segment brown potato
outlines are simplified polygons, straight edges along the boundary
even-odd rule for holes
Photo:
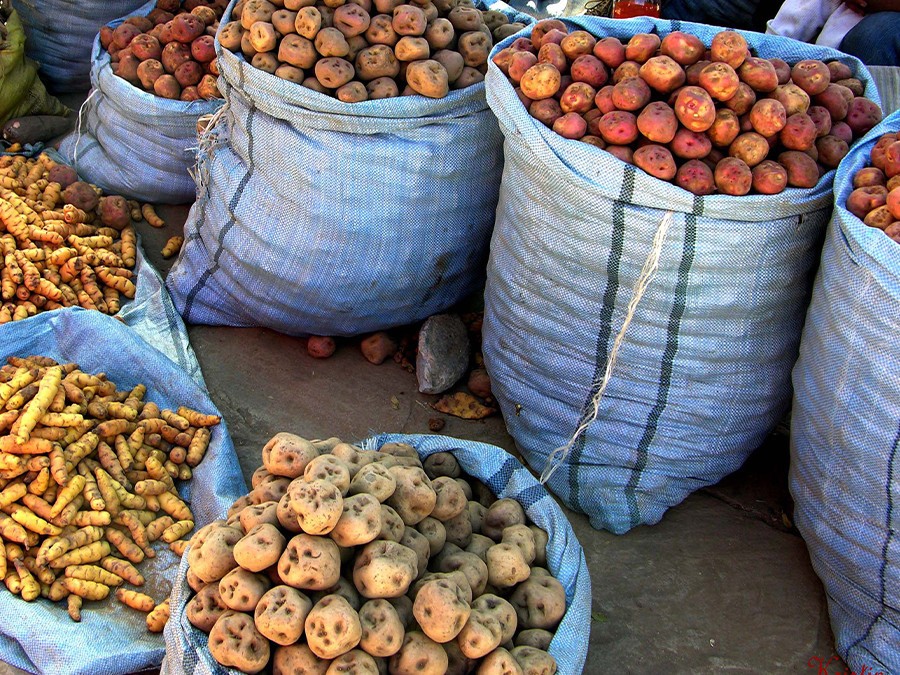
[[[449,81],[448,74],[441,62],[431,59],[411,62],[406,69],[406,78],[408,86],[416,93],[432,98],[441,98],[447,95],[449,91]]]
[[[347,673],[352,673],[355,675],[380,675],[379,666],[375,659],[364,651],[359,649],[354,649],[344,654],[343,654],[330,662],[326,675],[341,675]]]
[[[793,83],[780,85],[771,93],[771,97],[780,102],[784,106],[787,116],[799,113],[805,113],[808,109],[810,105],[810,97],[806,92]]]
[[[676,185],[696,195],[708,195],[713,193],[716,189],[712,170],[708,166],[698,159],[690,159],[679,167],[676,173],[674,181]]]
[[[277,570],[284,583],[303,590],[322,590],[335,586],[340,576],[340,554],[336,543],[329,538],[301,533],[294,536],[288,543],[277,564]]]
[[[321,659],[333,659],[353,649],[359,642],[362,632],[358,614],[343,597],[333,594],[324,597],[313,606],[305,620],[305,632],[309,648]]]
[[[319,535],[327,534],[335,526],[341,515],[343,502],[341,489],[331,481],[321,480],[306,481],[299,477],[290,484],[286,497],[300,527],[308,534]]]
[[[300,8],[297,14],[294,25],[296,33],[308,40],[314,40],[323,24],[323,19],[322,14],[319,9],[313,6]]]
[[[445,49],[451,46],[455,37],[455,30],[449,20],[445,18],[437,18],[427,24],[424,36],[432,50],[438,50]],[[510,52],[511,55],[517,52]]]
[[[229,608],[222,602],[218,584],[213,583],[203,586],[186,605],[185,614],[191,624],[205,633],[209,633],[217,620]]]
[[[701,59],[686,69],[685,73],[686,75],[685,84],[691,86],[699,86],[699,78],[701,71],[711,63],[709,60]]]
[[[258,673],[266,667],[270,656],[270,648],[268,640],[256,629],[252,617],[245,613],[228,610],[221,615],[211,629],[208,642],[210,653],[217,662],[228,667],[234,667],[246,673]]]
[[[395,97],[399,95],[399,89],[394,79],[390,77],[380,77],[367,82],[366,89],[370,100]]]
[[[410,35],[413,36],[420,36],[424,34],[427,27],[427,19],[422,9],[413,5],[399,5],[393,11],[392,25],[396,33],[400,36]]]
[[[373,495],[361,493],[346,498],[343,503],[343,512],[338,522],[328,535],[341,547],[350,547],[365,544],[375,539],[380,533],[383,525],[381,515],[380,503]]]
[[[194,533],[191,540],[191,546],[188,552],[188,563],[196,576],[208,584],[220,579],[228,572],[238,566],[233,554],[234,545],[243,537],[243,530],[225,525],[224,521],[214,521]]]
[[[300,672],[306,675],[326,675],[331,662],[320,658],[314,654],[307,644],[298,642],[287,646],[276,646],[272,656],[272,675],[295,675]]]
[[[348,3],[335,8],[333,16],[333,26],[343,34],[348,39],[355,36],[363,34],[369,27],[371,22],[371,18],[368,12],[359,5],[355,3]]]
[[[217,80],[215,76],[207,74],[208,75],[204,75],[197,87],[198,95],[205,100],[217,99],[222,97],[217,85]]]
[[[777,134],[785,127],[787,120],[787,113],[783,103],[769,97],[756,102],[749,112],[749,119],[754,131],[765,137],[773,136]]]
[[[509,602],[514,608],[518,618],[518,627],[526,629],[531,628],[540,628],[551,630],[556,627],[564,614],[566,609],[565,592],[560,582],[551,576],[532,576],[517,587],[510,596]]]
[[[236,567],[228,572],[219,582],[219,592],[221,600],[229,609],[244,612],[253,612],[260,599],[271,586],[269,579],[264,575],[251,572],[240,567]]]
[[[462,589],[450,579],[434,579],[424,583],[419,589],[413,604],[413,614],[425,634],[435,642],[442,643],[452,640],[459,634],[469,617],[471,610],[469,603]]]
[[[165,74],[165,70],[160,62],[156,60],[150,59],[139,64],[137,68],[137,75],[144,89],[149,91],[153,91],[155,81],[160,77]]]
[[[260,599],[254,611],[254,622],[258,631],[267,638],[279,645],[287,646],[296,642],[303,636],[304,623],[311,609],[313,604],[307,596],[295,588],[285,585],[278,585],[269,589]]]
[[[769,145],[765,138],[759,134],[751,131],[742,134],[737,137],[729,147],[729,156],[738,158],[742,160],[751,168],[755,166],[764,160],[768,154],[769,150]]]
[[[318,54],[312,42],[305,38],[299,35],[292,34],[284,37],[281,41],[278,52],[278,58],[282,63],[293,66],[300,69],[308,69],[313,67],[318,59]]]
[[[491,38],[480,31],[476,30],[463,33],[459,38],[457,50],[460,52],[464,59],[466,66],[477,68],[487,63],[487,58],[492,46]]]
[[[358,552],[354,563],[352,576],[354,584],[361,595],[367,598],[391,598],[404,595],[418,574],[418,561],[416,552],[400,543],[380,539],[367,544]]]
[[[400,64],[391,48],[386,45],[374,45],[360,51],[356,59],[356,68],[357,76],[364,82],[386,77],[392,78],[397,76],[400,71]],[[370,98],[377,98],[369,90]]]
[[[398,651],[402,645],[405,632],[404,624],[393,605],[385,599],[372,599],[363,604],[358,613],[361,626],[361,637],[359,646],[368,653],[377,657],[390,657]]]
[[[275,5],[265,0],[248,0],[243,6],[240,16],[241,24],[248,31],[255,22],[269,22],[273,13],[278,9]]]
[[[241,40],[245,31],[239,22],[229,22],[222,30],[220,34],[220,42],[223,48],[236,52],[240,50]]]
[[[445,675],[448,667],[448,657],[441,645],[431,639],[421,632],[411,631],[405,634],[402,646],[399,651],[390,657],[389,666],[389,672],[393,675]]]
[[[252,572],[260,572],[277,563],[286,546],[286,540],[277,527],[270,523],[260,523],[253,528],[240,540],[235,545],[233,551],[234,558],[241,567]]]
[[[868,226],[883,230],[893,223],[895,219],[887,205],[882,205],[870,211],[863,219],[864,224]]]

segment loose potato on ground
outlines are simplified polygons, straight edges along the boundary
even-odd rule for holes
[[[309,612],[304,623],[307,643],[314,654],[324,659],[333,659],[353,649],[359,643],[362,631],[358,614],[343,597],[336,595],[328,595],[315,604]]]
[[[401,647],[405,633],[404,624],[393,605],[385,599],[372,599],[363,604],[358,613],[362,631],[359,646],[370,655],[378,657],[389,657],[396,653]]]
[[[337,545],[329,538],[313,536],[302,532],[294,536],[288,543],[277,564],[278,573],[284,582],[294,587],[305,590],[320,590],[328,588],[337,583],[340,576],[341,558]]]
[[[389,658],[389,672],[393,675],[445,675],[448,665],[448,657],[441,645],[427,637],[423,632],[413,631],[405,633],[403,644],[398,652]]]
[[[284,585],[279,585],[271,588],[261,597],[254,611],[254,621],[257,628],[265,637],[279,645],[289,645],[298,641],[303,636],[304,624],[313,604],[308,597],[297,589]]]
[[[269,641],[256,629],[252,617],[247,614],[230,610],[222,614],[211,629],[208,644],[211,655],[220,664],[236,668],[246,673],[257,673],[263,670],[269,661],[270,653]]]

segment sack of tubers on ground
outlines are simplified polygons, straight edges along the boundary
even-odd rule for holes
[[[104,195],[100,189],[86,182],[54,152],[49,151],[32,158],[16,155],[0,156],[0,327],[11,322],[28,320],[30,325],[42,322],[49,312],[78,307],[116,316],[196,378],[200,377],[199,365],[189,343],[185,326],[176,311],[158,273],[145,258],[133,224],[143,218],[157,218],[152,205],[128,201],[118,195]]]
[[[279,433],[265,445],[251,491],[233,504],[226,519],[209,524],[192,537],[173,590],[163,673],[201,673],[226,672],[323,673],[461,674],[476,671],[532,674],[581,673],[585,663],[590,623],[590,582],[583,552],[562,511],[525,468],[500,448],[446,437],[385,435],[354,446],[335,438],[313,442],[290,433]]]
[[[0,125],[12,119],[28,115],[64,115],[68,109],[54,97],[48,93],[37,72],[37,64],[25,57],[25,48],[26,38],[20,15],[13,9],[0,9]]]
[[[350,102],[311,88],[316,79],[303,84],[261,69],[259,59],[230,51],[217,41],[219,87],[228,102],[219,122],[203,139],[198,168],[198,200],[187,218],[185,247],[166,280],[176,305],[187,321],[206,324],[269,327],[288,334],[347,336],[413,323],[448,308],[480,287],[503,162],[502,139],[484,98],[483,81],[434,98],[416,94]],[[398,93],[406,89],[387,76],[400,74],[400,63],[387,45],[379,46],[392,68],[377,80]],[[312,64],[320,55],[310,40],[291,32],[280,42],[302,44]],[[332,40],[318,42],[325,53],[348,44],[339,29],[326,26]],[[495,3],[506,16],[531,23],[531,19]],[[269,66],[277,65],[274,47],[267,53]],[[320,72],[338,56],[318,60]],[[232,2],[225,14],[233,19],[238,2]],[[421,49],[431,49],[423,38],[416,38]],[[227,26],[224,21],[218,39],[224,40]],[[293,22],[295,28],[302,23],[299,11]]]
[[[825,588],[836,650],[853,671],[900,672],[900,623],[885,618],[895,616],[900,603],[900,551],[892,543],[900,526],[897,513],[898,439],[900,358],[890,337],[900,334],[900,246],[881,227],[861,221],[858,199],[850,199],[861,182],[896,181],[900,170],[900,112],[895,112],[854,147],[839,167],[835,181],[835,210],[827,235],[793,377],[794,393],[791,429],[790,490],[795,503],[794,520],[809,549],[811,562]]]
[[[0,464],[0,524],[4,588],[0,588],[0,660],[29,672],[70,674],[124,675],[160,665],[165,650],[161,631],[173,577],[179,565],[178,553],[191,532],[222,516],[231,502],[246,489],[228,433],[203,386],[120,322],[94,311],[67,309],[48,313],[44,321],[27,320],[3,326],[0,353]]]
[[[196,161],[197,121],[201,116],[215,113],[222,105],[222,99],[173,100],[143,89],[139,80],[135,85],[119,74],[118,64],[112,64],[110,53],[103,47],[98,32],[91,54],[91,93],[81,109],[79,126],[63,140],[59,150],[84,178],[108,191],[143,201],[172,204],[189,203],[195,199],[196,187],[190,172]],[[148,17],[160,3],[152,0],[132,13],[109,23],[105,28],[117,28],[132,16]],[[190,50],[184,47],[171,63],[190,57]],[[127,39],[135,37],[134,33],[120,36],[125,45],[122,52],[130,52]],[[125,61],[137,65],[138,57],[132,54]],[[183,7],[198,4],[185,0],[179,4]],[[172,75],[172,84],[180,90],[180,86]],[[110,37],[107,29],[102,35],[105,40]]]
[[[564,137],[530,115],[503,72],[492,61],[486,79],[488,100],[506,137],[506,162],[488,268],[483,336],[485,364],[510,433],[532,468],[549,476],[548,486],[572,508],[590,515],[593,526],[619,533],[641,524],[656,524],[670,506],[737,469],[783,418],[790,405],[790,379],[826,224],[831,215],[833,170],[826,171],[812,188],[788,187],[776,195],[752,194],[699,196],[650,174],[602,149]],[[753,55],[796,63],[803,60],[840,61],[860,80],[864,95],[877,105],[879,96],[860,61],[832,50],[773,36],[739,31]],[[599,41],[608,35],[625,42],[638,33],[662,39],[677,30],[696,35],[706,47],[720,30],[713,27],[645,18],[626,20],[580,17],[563,20],[568,30],[582,29]],[[509,38],[495,47],[492,58],[516,40]]]
[[[14,4],[20,14],[27,38],[26,45],[26,55],[38,63],[40,76],[50,90],[55,93],[86,92],[90,87],[91,47],[101,26],[140,8],[146,0],[81,0],[74,2],[63,0],[16,0]]]

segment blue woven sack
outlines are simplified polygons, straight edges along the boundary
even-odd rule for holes
[[[437,452],[451,452],[465,472],[483,482],[499,498],[513,498],[520,502],[531,521],[548,533],[549,539],[546,549],[547,567],[563,586],[566,593],[567,610],[557,629],[548,651],[555,657],[560,675],[578,675],[585,667],[590,632],[591,582],[583,550],[567,518],[552,497],[516,459],[496,446],[448,437],[420,435],[382,434],[364,441],[359,447],[375,450],[387,443],[397,442],[413,445],[422,459]],[[234,675],[239,672],[219,665],[211,656],[207,648],[208,636],[190,623],[185,613],[186,606],[193,594],[186,581],[187,563],[185,555],[174,584],[171,607],[171,618],[165,629],[166,655],[160,675]]]
[[[27,36],[26,55],[39,63],[40,77],[50,91],[57,93],[86,92],[91,86],[90,74],[92,44],[101,27],[116,18],[126,16],[144,4],[144,0],[15,0],[14,4],[22,19]]]
[[[549,476],[548,486],[575,510],[590,515],[592,526],[620,533],[642,523],[653,524],[690,493],[736,470],[786,413],[791,397],[790,378],[824,230],[831,213],[832,170],[811,190],[790,188],[775,197],[758,195],[697,197],[591,146],[559,136],[530,116],[498,68],[492,64],[487,74],[487,97],[505,135],[505,167],[491,249],[485,298],[484,358],[509,431],[529,463]],[[596,35],[626,38],[639,32],[691,31],[709,45],[718,28],[649,19],[619,20],[585,17],[566,22]],[[871,80],[859,61],[837,52],[787,39],[746,32],[743,37],[761,57],[839,59],[868,84]]]
[[[147,632],[144,614],[125,609],[115,598],[85,604],[80,624],[69,619],[64,605],[41,598],[29,603],[4,591],[0,596],[0,660],[28,671],[50,675],[112,675],[132,673],[161,664],[165,647],[161,636]],[[143,383],[147,386],[146,399],[157,403],[163,409],[184,405],[209,413],[217,412],[204,387],[130,328],[98,312],[69,307],[0,327],[0,360],[9,356],[46,355],[62,362],[77,362],[85,372],[103,373],[122,390]],[[212,428],[211,444],[203,461],[194,469],[193,480],[182,488],[182,497],[190,503],[198,527],[222,516],[233,499],[247,491],[225,422]],[[139,566],[148,583],[141,590],[160,601],[166,597],[180,560],[162,543],[153,547],[158,554]]]
[[[186,102],[162,98],[138,88],[113,73],[109,54],[100,45],[99,36],[94,41],[91,57],[91,76],[92,92],[81,109],[78,127],[63,140],[59,150],[85,179],[109,192],[148,202],[180,204],[194,202],[197,188],[189,171],[196,164],[197,120],[202,115],[215,113],[224,103],[221,99]],[[130,15],[147,15],[155,6],[155,0],[151,0]],[[114,27],[120,25],[127,16],[108,24]]]
[[[483,82],[451,93],[442,100],[411,96],[349,104],[261,71],[217,44],[221,88],[229,103],[208,155],[201,156],[199,195],[185,226],[186,242],[166,281],[178,308],[189,323],[269,327],[288,334],[353,335],[415,322],[446,309],[479,287],[483,278],[502,165],[501,135],[485,102]],[[507,9],[513,20],[534,21]]]
[[[900,328],[900,246],[876,229],[868,227],[844,208],[857,170],[869,164],[871,148],[883,133],[900,131],[900,111],[871,131],[840,163],[834,185],[835,213],[829,226],[793,377],[795,393],[792,413],[790,487],[795,503],[795,522],[807,544],[813,567],[824,584],[838,653],[855,672],[900,673],[900,417],[900,355],[896,349]]]

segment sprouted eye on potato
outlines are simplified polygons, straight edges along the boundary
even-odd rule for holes
[[[535,673],[556,673],[556,662],[546,650],[567,608],[564,587],[545,569],[547,533],[529,522],[519,502],[495,498],[480,481],[465,475],[451,453],[438,453],[421,461],[412,445],[388,443],[377,451],[366,451],[336,439],[308,440],[289,433],[278,433],[262,449],[262,466],[254,472],[250,492],[234,502],[226,518],[203,527],[190,540],[188,581],[195,594],[186,607],[189,622],[209,635],[209,651],[218,662],[254,674],[269,667],[274,675],[301,672],[465,673],[477,667]],[[287,480],[285,487],[273,493],[271,484]]]

